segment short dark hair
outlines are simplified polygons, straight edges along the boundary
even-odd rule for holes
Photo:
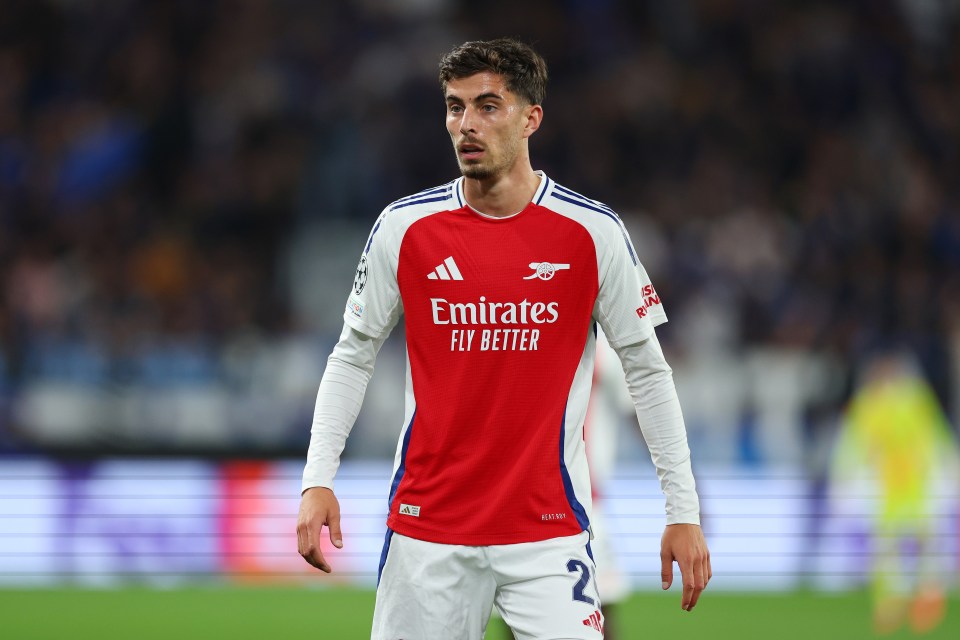
[[[547,65],[543,58],[528,45],[513,38],[500,38],[487,41],[470,41],[457,46],[442,58],[439,65],[439,77],[442,89],[446,93],[447,83],[451,80],[463,78],[487,71],[501,75],[505,78],[508,89],[532,105],[542,104],[545,94],[547,79]]]

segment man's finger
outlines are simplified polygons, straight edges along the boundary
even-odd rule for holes
[[[328,520],[329,537],[332,544],[339,549],[343,547],[342,536],[340,525],[340,515],[338,511],[329,515]]]
[[[304,557],[311,565],[326,573],[331,573],[332,569],[323,556],[319,545],[313,548],[311,555]]]
[[[307,524],[302,524],[297,526],[298,551],[305,561],[316,568],[327,573],[332,571],[330,566],[323,557],[322,552],[319,546],[319,535],[315,536],[311,535],[311,528]]]
[[[669,589],[672,584],[673,578],[673,565],[672,558],[661,552],[661,561],[662,569],[661,567],[662,589],[665,590]]]
[[[684,610],[689,610],[694,599],[694,595],[695,589],[694,584],[694,580],[691,569],[689,565],[680,564],[680,568],[683,586],[681,608]]]
[[[697,575],[700,571],[699,563],[693,577],[694,583],[690,599],[686,609],[687,611],[691,611],[696,605],[703,590],[702,572],[698,577]]]
[[[308,525],[304,523],[298,523],[297,530],[298,553],[302,556],[306,555],[310,546],[310,534]]]
[[[685,563],[687,568],[686,570],[681,569],[683,575],[684,587],[684,599],[682,603],[682,608],[687,611],[691,611],[696,605],[702,592],[706,586],[706,575],[705,566],[702,561],[696,560],[696,561]]]
[[[316,568],[327,573],[331,573],[332,569],[323,556],[322,552],[319,545],[319,534],[316,538],[318,543],[313,543],[314,537],[308,535],[310,542],[304,544],[300,552],[305,561]]]

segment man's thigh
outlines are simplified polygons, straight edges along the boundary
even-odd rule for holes
[[[588,548],[589,535],[585,532],[578,535],[530,543],[489,547],[489,554],[499,587],[495,602],[498,610],[518,640],[598,640],[603,637],[601,607],[595,579],[596,568]]]
[[[378,586],[371,639],[376,640],[481,640],[491,612],[496,585],[487,560],[482,548],[424,542],[397,534],[392,534]]]

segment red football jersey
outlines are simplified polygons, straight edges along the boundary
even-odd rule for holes
[[[481,545],[528,542],[577,533],[589,526],[591,492],[582,431],[591,382],[595,349],[594,321],[600,324],[614,347],[645,340],[666,317],[621,221],[610,208],[562,187],[543,175],[533,201],[521,212],[503,219],[487,216],[465,205],[461,179],[394,202],[378,218],[365,247],[345,314],[346,324],[367,335],[383,338],[405,313],[408,367],[405,413],[390,490],[388,528],[407,536],[439,543]]]

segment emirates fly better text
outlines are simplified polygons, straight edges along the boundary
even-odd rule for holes
[[[559,319],[558,302],[532,301],[525,299],[518,303],[489,301],[481,295],[478,302],[452,303],[443,298],[431,298],[431,311],[434,325],[467,325],[465,326],[551,324]],[[451,351],[529,351],[538,350],[540,330],[536,328],[461,328],[451,329]]]

